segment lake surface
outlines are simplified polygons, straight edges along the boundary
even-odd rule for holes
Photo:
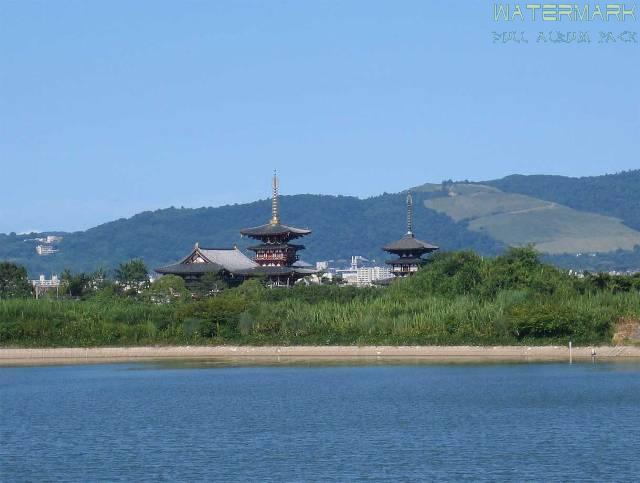
[[[0,368],[0,481],[67,480],[71,481],[212,480],[235,481],[271,481],[554,480],[637,480],[640,474],[640,365],[617,363],[579,364],[410,365],[328,366],[233,366],[188,363],[167,365],[144,363],[55,367]]]

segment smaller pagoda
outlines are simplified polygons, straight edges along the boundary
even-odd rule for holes
[[[256,253],[253,259],[258,266],[250,272],[254,274],[262,274],[267,276],[271,285],[290,285],[298,279],[317,272],[316,270],[301,266],[297,252],[305,248],[302,244],[290,243],[291,241],[309,234],[312,230],[284,225],[280,222],[279,209],[279,180],[274,170],[272,186],[272,216],[269,223],[256,227],[243,229],[239,232],[243,235],[259,241],[259,244],[247,248]]]
[[[395,258],[385,261],[386,264],[391,265],[391,271],[395,276],[404,277],[415,273],[427,261],[421,257],[425,254],[438,250],[439,247],[420,240],[416,238],[413,232],[413,201],[410,192],[407,197],[407,232],[404,237],[383,247],[383,250],[396,256]]]

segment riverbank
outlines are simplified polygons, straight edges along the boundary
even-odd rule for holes
[[[69,347],[264,346],[380,347],[419,346],[565,346],[572,340],[575,346],[614,345],[640,341],[640,276],[587,276],[579,278],[542,263],[531,249],[519,248],[492,259],[468,252],[452,252],[436,255],[414,276],[396,280],[387,287],[368,288],[332,285],[298,285],[288,290],[271,290],[254,278],[239,286],[225,288],[211,296],[210,291],[195,298],[190,296],[182,279],[164,277],[147,289],[132,293],[119,291],[116,286],[90,287],[76,298],[0,299],[0,347],[43,348]]]
[[[378,360],[399,361],[421,360],[462,362],[525,361],[551,361],[570,360],[569,348],[561,346],[158,346],[152,347],[59,348],[0,348],[0,366],[98,363],[115,362],[210,359],[244,363],[278,361],[319,361]],[[640,346],[600,346],[596,347],[573,347],[571,354],[573,360],[591,360],[594,348],[597,360],[632,359],[640,360]]]

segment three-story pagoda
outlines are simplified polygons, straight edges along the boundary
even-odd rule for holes
[[[304,245],[291,243],[291,241],[309,234],[311,230],[304,228],[298,228],[282,224],[280,220],[279,209],[279,179],[274,171],[272,187],[272,216],[269,223],[256,227],[243,229],[239,232],[243,235],[259,241],[261,243],[247,248],[255,253],[253,260],[259,265],[253,272],[266,274],[273,285],[289,285],[297,279],[316,272],[312,269],[296,266],[299,259],[297,252],[305,248]]]
[[[395,258],[385,261],[386,264],[391,265],[391,270],[394,275],[402,277],[415,273],[427,261],[421,256],[439,249],[440,248],[416,238],[413,232],[413,201],[410,192],[407,197],[407,232],[404,237],[383,247],[383,250],[395,255]]]

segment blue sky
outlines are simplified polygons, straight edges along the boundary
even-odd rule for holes
[[[514,173],[542,173],[584,176],[637,168],[640,133],[639,45],[539,45],[493,44],[491,32],[513,27],[492,22],[492,2],[398,1],[206,1],[12,2],[0,0],[0,232],[85,228],[144,210],[173,206],[214,206],[268,197],[272,169],[279,169],[283,194],[316,193],[368,196],[444,179],[490,179]],[[585,27],[564,23],[553,27],[572,30]]]

